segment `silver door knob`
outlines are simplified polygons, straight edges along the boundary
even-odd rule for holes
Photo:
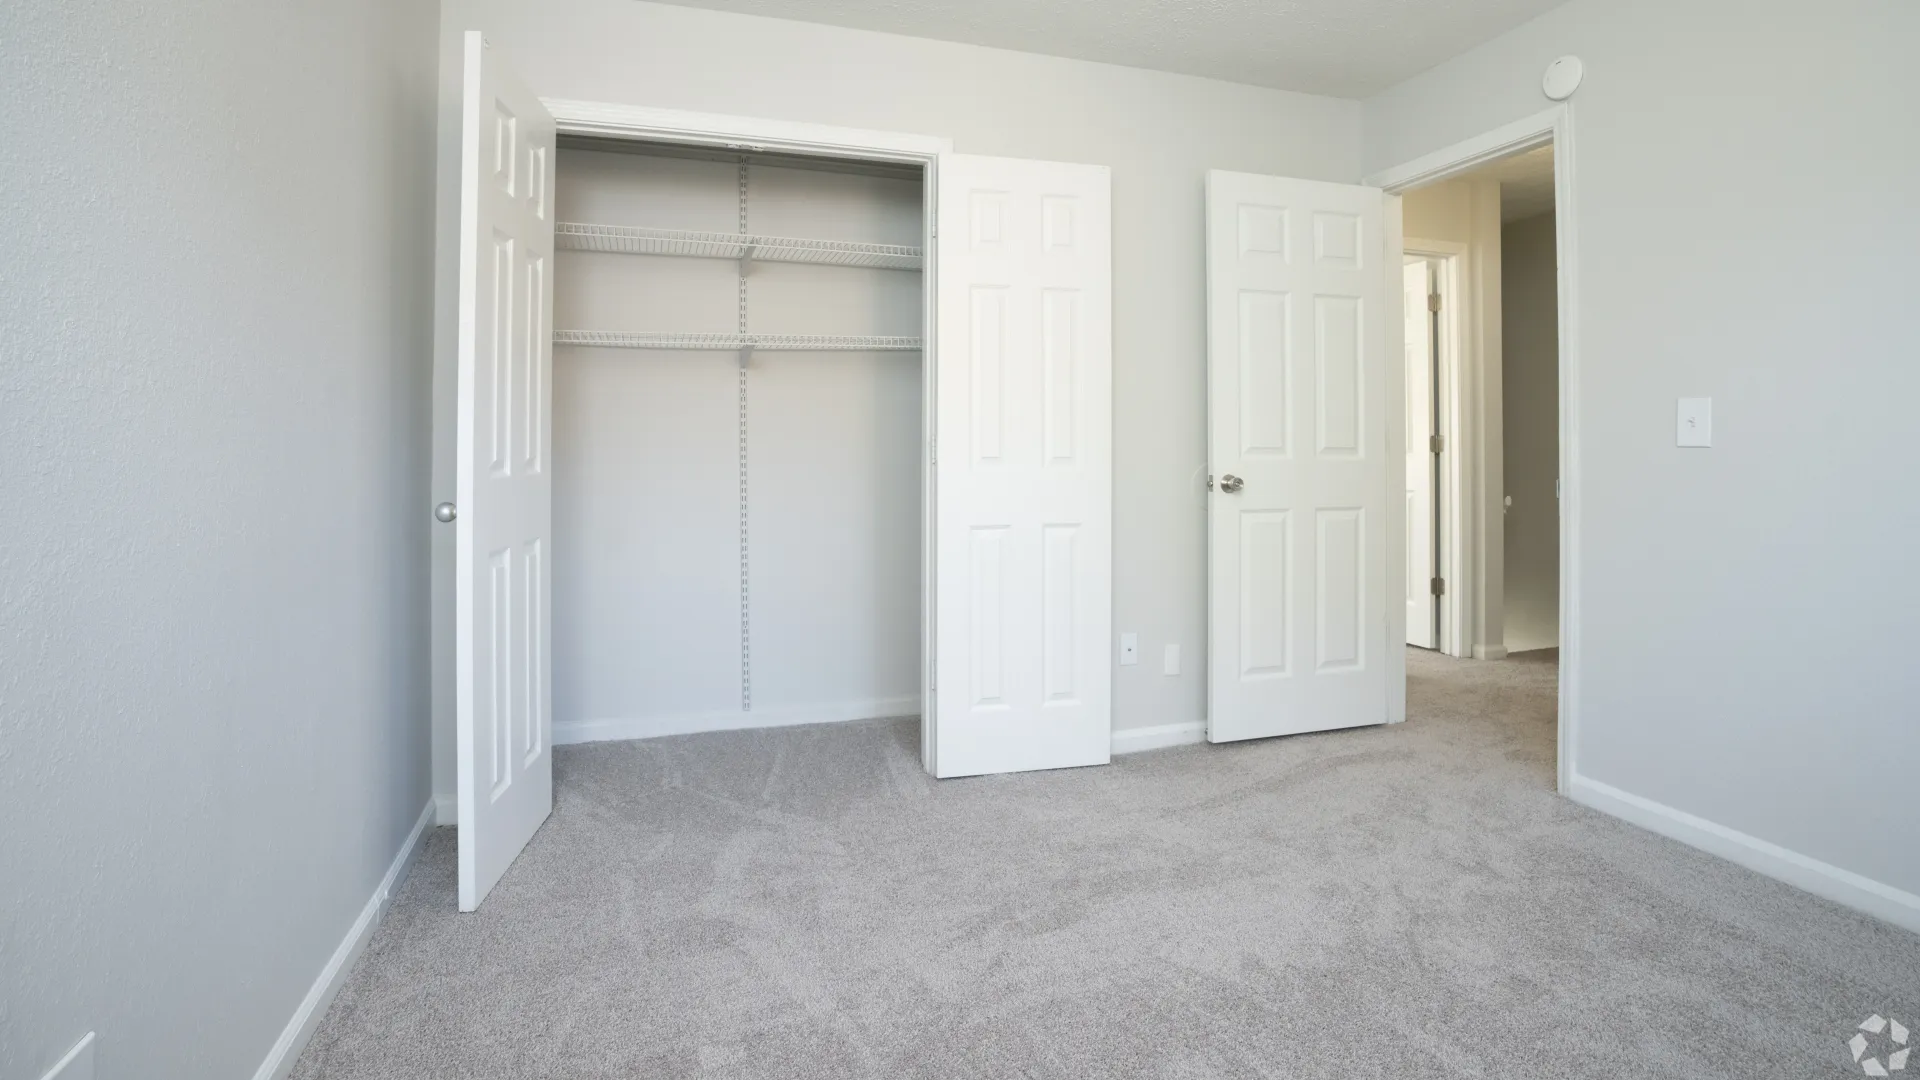
[[[443,502],[434,507],[434,518],[443,523],[453,522],[457,516],[457,509],[454,503],[448,502]]]
[[[1244,479],[1231,474],[1226,474],[1221,478],[1220,487],[1223,492],[1230,493],[1235,493],[1241,490],[1245,483]]]

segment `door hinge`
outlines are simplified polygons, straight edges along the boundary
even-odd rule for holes
[[[933,464],[937,465],[937,440],[929,440],[928,448],[929,464]]]
[[[1444,449],[1444,437],[1439,434],[1432,434],[1429,438],[1429,447],[1431,453],[1437,455],[1442,453]]]
[[[1437,596],[1441,596],[1445,595],[1445,583],[1443,578],[1439,577],[1434,577],[1430,579],[1430,590],[1432,595]]]
[[[1442,311],[1442,301],[1441,294],[1435,293],[1430,293],[1428,297],[1428,310],[1435,313]]]

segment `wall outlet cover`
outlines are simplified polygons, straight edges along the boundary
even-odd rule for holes
[[[1682,447],[1710,447],[1712,443],[1712,415],[1710,398],[1678,398],[1676,445]]]
[[[1163,673],[1168,676],[1176,676],[1180,674],[1181,668],[1181,646],[1177,643],[1169,643],[1164,646],[1163,665]]]

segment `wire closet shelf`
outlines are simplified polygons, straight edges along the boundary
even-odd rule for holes
[[[814,264],[901,270],[921,270],[923,265],[923,251],[916,247],[730,233],[700,232],[643,227],[557,222],[555,240],[558,249],[628,254],[659,255]]]
[[[554,332],[554,344],[608,348],[714,351],[753,350],[789,351],[916,351],[922,348],[923,339],[918,337],[842,335],[791,335],[767,334],[643,332],[565,330]]]

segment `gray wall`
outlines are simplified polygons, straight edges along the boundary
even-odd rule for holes
[[[1540,73],[1558,54],[1580,54],[1588,75],[1573,104],[1579,304],[1581,484],[1579,627],[1582,658],[1576,767],[1582,776],[1910,892],[1920,891],[1920,848],[1910,835],[1920,816],[1920,665],[1913,659],[1920,578],[1908,570],[1920,516],[1913,483],[1913,402],[1920,399],[1920,324],[1912,315],[1920,216],[1913,211],[1920,142],[1911,137],[1920,79],[1910,48],[1920,37],[1920,6],[1907,0],[1577,0],[1366,103],[1367,167],[1384,169],[1541,110]],[[1705,450],[1674,447],[1675,398],[1712,396],[1716,446]]]
[[[0,1078],[35,1080],[88,1029],[97,1030],[101,1079],[251,1077],[371,895],[428,800],[426,571],[434,11],[432,3],[361,0],[283,6],[234,0],[162,6],[21,0],[0,7],[0,232],[0,814]]]
[[[1504,642],[1514,652],[1555,647],[1558,643],[1559,512],[1555,489],[1558,464],[1558,305],[1554,214],[1548,213],[1506,223],[1501,232],[1502,403],[1505,495],[1512,500],[1504,520]]]
[[[1114,223],[1114,628],[1140,633],[1141,665],[1115,669],[1114,722],[1120,728],[1200,721],[1204,710],[1205,565],[1203,500],[1205,374],[1203,176],[1210,167],[1348,182],[1360,177],[1360,103],[1029,54],[625,0],[448,0],[443,13],[442,171],[457,163],[457,125],[452,124],[458,33],[479,28],[539,95],[784,119],[950,137],[961,152],[1104,164],[1112,168]],[[451,794],[451,693],[436,698],[436,790]],[[452,293],[442,281],[439,403],[450,421]],[[451,595],[436,602],[436,687],[451,690]],[[1158,661],[1166,641],[1184,645],[1183,675],[1166,678]],[[436,491],[452,491],[451,452],[437,454]],[[451,537],[442,537],[437,556],[451,578]],[[452,222],[442,217],[441,250],[455,251]]]

